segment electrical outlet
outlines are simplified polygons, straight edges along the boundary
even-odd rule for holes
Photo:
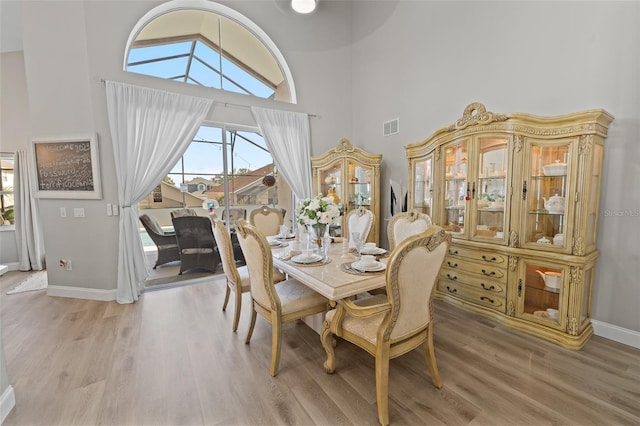
[[[74,208],[74,217],[79,218],[84,218],[85,216],[85,209],[83,208]]]
[[[115,203],[112,207],[112,211],[114,216],[118,216],[119,214],[119,206],[116,204]]]
[[[66,261],[65,270],[70,271],[72,270],[72,264],[71,260],[68,260]]]
[[[113,215],[112,204],[110,203],[109,202],[106,206],[106,212],[107,216],[111,216]]]

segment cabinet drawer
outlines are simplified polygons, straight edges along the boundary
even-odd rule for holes
[[[456,246],[449,247],[448,257],[454,258],[458,258],[460,257],[483,263],[494,264],[500,265],[502,267],[506,267],[509,257],[501,254],[474,249]]]
[[[459,271],[447,268],[442,268],[440,278],[443,281],[450,281],[456,283],[462,283],[479,290],[491,293],[496,293],[504,297],[506,290],[506,283],[487,277],[480,277],[463,273]]]
[[[453,257],[447,255],[443,265],[443,269],[450,269],[456,271],[461,271],[466,274],[470,273],[485,278],[491,278],[491,279],[506,283],[506,268],[502,268],[497,265],[480,263]]]
[[[491,308],[502,313],[506,313],[506,299],[505,297],[495,293],[491,293],[473,288],[464,284],[441,279],[438,284],[438,289],[445,294],[479,305]]]

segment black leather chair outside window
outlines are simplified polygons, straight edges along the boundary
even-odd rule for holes
[[[179,274],[193,270],[206,270],[212,272],[216,272],[221,260],[213,234],[212,225],[210,218],[202,216],[181,216],[172,219],[177,239],[180,255],[181,265]]]
[[[156,262],[153,268],[155,269],[160,265],[180,260],[180,255],[175,232],[168,232],[164,231],[153,217],[146,214],[140,215],[140,220],[151,239],[156,244],[158,253]]]

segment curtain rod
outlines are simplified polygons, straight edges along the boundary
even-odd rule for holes
[[[252,107],[248,105],[247,105],[228,102],[222,101],[218,101],[214,100],[213,102],[217,104],[225,106],[225,107],[230,106],[242,108],[249,109]],[[103,78],[95,78],[96,81],[103,84],[107,81]],[[317,114],[309,114],[311,113],[307,114],[309,117],[317,117]]]

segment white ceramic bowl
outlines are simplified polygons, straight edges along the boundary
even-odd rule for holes
[[[548,164],[543,167],[543,171],[544,175],[549,176],[561,176],[567,174],[567,163],[561,163],[557,159],[556,162]]]

